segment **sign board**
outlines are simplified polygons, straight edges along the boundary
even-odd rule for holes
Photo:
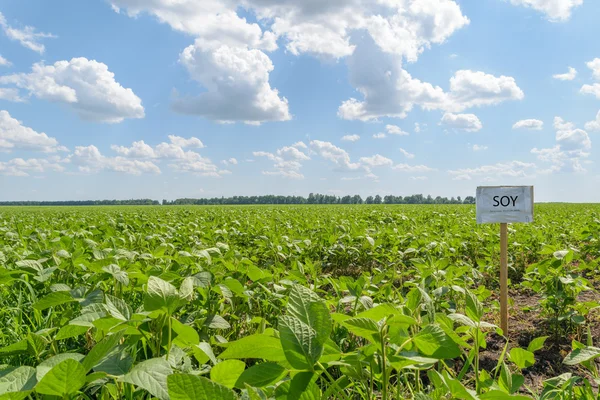
[[[476,211],[478,224],[489,223],[509,223],[524,222],[528,223],[533,222],[533,186],[490,186],[488,187],[477,187],[476,194]]]

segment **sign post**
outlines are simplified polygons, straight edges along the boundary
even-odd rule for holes
[[[488,187],[477,187],[476,198],[477,220],[477,224],[490,223],[500,223],[500,310],[501,328],[505,336],[508,336],[508,257],[507,253],[508,243],[508,223],[523,222],[528,223],[533,222],[533,201],[534,197],[533,186],[490,186]]]

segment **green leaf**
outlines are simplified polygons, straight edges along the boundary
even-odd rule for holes
[[[245,369],[245,363],[241,361],[237,360],[226,360],[217,364],[212,368],[210,372],[210,376],[211,380],[215,382],[231,389],[234,387],[238,379]]]
[[[287,308],[287,313],[312,328],[316,333],[316,340],[321,346],[325,343],[329,337],[332,330],[333,323],[327,305],[313,292],[307,288],[299,285],[294,285],[290,292]]]
[[[86,373],[88,372],[95,366],[113,349],[117,346],[124,335],[125,331],[124,330],[110,335],[106,337],[94,346],[91,351],[87,354],[82,363],[85,369]]]
[[[576,349],[569,353],[562,363],[568,365],[576,365],[593,359],[600,356],[600,348],[592,347],[584,347],[586,348]]]
[[[116,376],[123,375],[130,371],[133,364],[133,359],[126,351],[124,346],[118,346],[112,350],[93,367],[93,370],[97,372],[102,372]]]
[[[171,400],[236,400],[236,396],[232,390],[202,377],[186,374],[175,374],[167,377],[168,394],[170,395]]]
[[[123,376],[122,381],[125,382],[130,383],[145,390],[154,396],[161,400],[169,400],[169,394],[166,389],[167,387],[167,379],[173,372],[169,363],[163,358],[153,358],[137,364],[128,374]]]
[[[264,362],[266,363],[257,364],[247,369],[243,372],[235,383],[235,387],[242,390],[247,385],[254,387],[264,387],[280,381],[287,374],[287,370],[282,366],[273,362]]]
[[[298,372],[292,379],[292,380],[278,386],[274,396],[278,400],[319,400],[321,399],[319,387],[315,383],[316,375],[311,372]]]
[[[54,339],[57,340],[62,340],[70,338],[79,336],[85,333],[89,328],[85,326],[71,325],[65,325],[59,330]]]
[[[413,337],[413,341],[420,353],[428,357],[440,359],[451,359],[459,356],[461,352],[459,347],[438,325],[428,325]]]
[[[33,305],[34,308],[41,311],[49,308],[68,303],[76,301],[69,292],[60,291],[58,292],[53,292],[39,300],[35,303]]]
[[[26,339],[25,339],[2,348],[0,348],[0,355],[8,356],[18,354],[26,353],[28,349],[28,344]]]
[[[534,352],[539,350],[543,348],[545,342],[548,337],[549,336],[544,336],[533,339],[529,344],[527,350],[533,353]]]
[[[480,322],[483,315],[483,307],[475,295],[468,290],[466,293],[466,307],[465,312],[467,317],[476,322]]]
[[[151,276],[148,281],[146,292],[144,299],[144,310],[149,311],[162,310],[171,315],[178,307],[181,302],[177,289],[171,284],[155,276]]]
[[[373,343],[381,343],[381,338],[379,332],[379,327],[376,322],[368,318],[354,318],[346,320],[342,324],[353,334],[366,339]]]
[[[206,320],[204,324],[206,326],[212,329],[230,329],[231,327],[229,323],[222,317],[218,315],[210,315]]]
[[[48,343],[45,338],[40,335],[33,333],[29,333],[26,338],[27,342],[27,350],[32,356],[39,357],[46,347]]]
[[[13,392],[26,392],[32,390],[37,383],[35,375],[36,370],[34,368],[27,366],[22,366],[20,367],[10,367],[6,369],[0,370],[0,395]]]
[[[41,381],[46,374],[55,366],[67,359],[71,359],[79,362],[85,357],[81,354],[77,353],[61,353],[46,360],[39,364],[36,368],[36,377],[38,381]]]
[[[317,334],[315,330],[297,318],[290,316],[280,316],[278,325],[282,347],[287,360],[294,368],[301,370],[313,369],[314,364],[318,361],[323,351],[323,346],[317,342]]]
[[[179,345],[184,348],[186,347],[198,345],[200,341],[199,335],[195,329],[191,326],[183,324],[176,319],[171,317],[172,324],[171,322],[172,329],[176,336],[173,340],[173,343]]]
[[[222,359],[260,359],[277,362],[285,361],[286,357],[280,339],[271,336],[260,334],[254,334],[226,344],[226,349],[218,357]]]
[[[517,365],[520,369],[527,368],[531,366],[535,363],[535,358],[533,353],[529,351],[519,348],[514,348],[510,350],[509,356],[510,360]]]
[[[133,313],[132,309],[126,302],[121,299],[107,294],[105,297],[105,308],[109,315],[122,321],[128,321]]]
[[[78,392],[81,387],[86,383],[86,371],[82,364],[75,360],[69,358],[56,365],[46,373],[41,381],[35,387],[36,392],[42,394],[62,397],[72,395]]]

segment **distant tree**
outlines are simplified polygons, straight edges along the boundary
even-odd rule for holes
[[[373,196],[368,196],[365,201],[366,204],[373,204],[374,199]],[[386,196],[386,200],[388,197],[390,196]]]
[[[382,203],[382,199],[380,195],[376,195],[373,202],[375,204],[380,204]]]
[[[475,197],[471,196],[466,196],[463,202],[465,204],[475,204],[476,202],[476,201]]]

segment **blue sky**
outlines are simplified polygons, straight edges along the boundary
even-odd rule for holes
[[[586,202],[600,200],[600,171],[594,146],[600,131],[600,48],[599,3],[591,0],[301,0],[109,0],[72,1],[2,0],[0,8],[0,200],[51,200],[117,198],[167,198],[270,194],[392,194],[473,195],[477,185],[535,185],[536,200]]]

